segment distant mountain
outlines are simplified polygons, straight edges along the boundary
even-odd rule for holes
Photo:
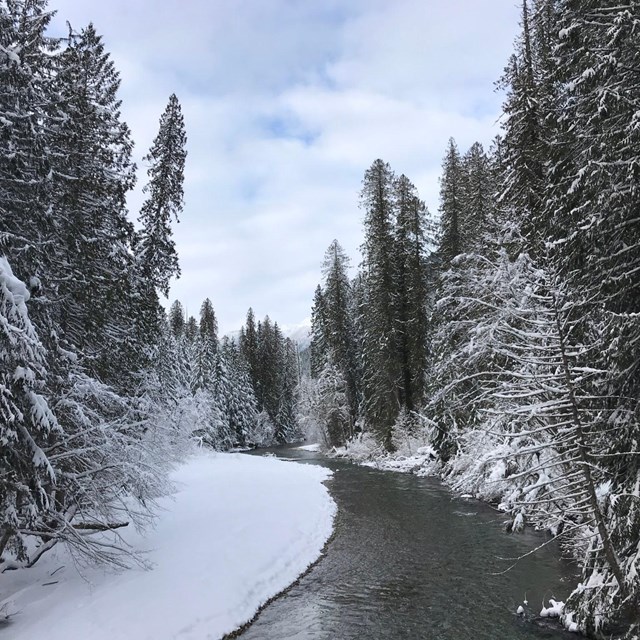
[[[311,318],[307,318],[299,324],[295,325],[284,325],[281,327],[284,336],[289,338],[298,343],[300,349],[304,349],[309,346],[311,339]]]
[[[303,350],[309,346],[311,338],[311,322],[310,318],[307,318],[298,324],[286,325],[280,325],[280,328],[284,336],[289,338],[298,343],[300,349]],[[226,333],[226,337],[237,342],[240,334],[240,330],[237,330]]]

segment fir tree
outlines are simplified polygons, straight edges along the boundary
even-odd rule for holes
[[[396,351],[397,339],[395,319],[396,297],[396,266],[393,259],[394,253],[394,175],[389,166],[381,160],[376,160],[366,172],[361,193],[361,205],[364,210],[365,241],[363,247],[363,271],[365,286],[367,290],[367,308],[363,318],[363,404],[364,416],[369,428],[375,430],[378,438],[385,446],[390,447],[391,428],[401,406],[399,394],[401,372]]]
[[[93,375],[124,390],[139,365],[140,352],[136,349],[145,341],[137,329],[135,319],[138,309],[130,247],[133,229],[126,216],[126,195],[135,183],[135,168],[131,161],[132,144],[128,127],[120,119],[120,102],[117,97],[120,80],[112,61],[95,29],[90,25],[79,33],[70,33],[68,46],[60,57],[58,78],[61,106],[64,112],[62,123],[55,131],[56,162],[53,168],[53,209],[59,222],[56,231],[59,235],[60,268],[57,274],[59,296],[58,323],[65,328],[65,340],[80,350],[85,365]]]
[[[170,329],[174,337],[177,339],[181,338],[185,332],[185,315],[183,305],[177,300],[172,303],[170,308],[168,321]]]
[[[172,94],[165,110],[160,119],[159,131],[148,154],[142,159],[150,165],[147,171],[150,180],[143,190],[148,196],[141,209],[139,218],[142,228],[137,235],[136,248],[141,274],[151,289],[157,290],[167,297],[170,278],[180,273],[177,255],[172,237],[171,224],[172,220],[178,221],[183,208],[183,192],[184,170],[186,155],[186,137],[183,118],[180,105],[176,96]]]
[[[482,253],[486,247],[489,232],[493,229],[492,220],[494,216],[492,209],[495,190],[490,162],[481,144],[476,142],[470,148],[462,158],[462,168],[464,176],[462,215],[460,222],[461,247],[465,253]]]
[[[397,216],[395,234],[395,250],[397,281],[397,290],[395,318],[398,341],[397,348],[402,371],[400,403],[410,413],[421,407],[424,394],[424,380],[427,361],[427,342],[429,333],[427,308],[428,298],[428,265],[427,212],[424,204],[419,198],[415,186],[403,175],[396,180],[395,188]]]
[[[451,137],[443,162],[442,175],[440,179],[440,206],[441,228],[438,255],[444,269],[448,268],[454,258],[464,251],[462,243],[461,230],[463,215],[463,183],[464,179],[462,165],[462,160],[455,141]]]
[[[310,363],[311,375],[317,378],[322,370],[328,359],[328,352],[326,307],[322,288],[319,284],[315,289],[313,305],[311,312],[311,331],[310,354]]]
[[[258,350],[257,331],[254,312],[250,307],[246,317],[246,322],[241,335],[240,344],[240,349],[244,359],[247,364],[250,379],[255,393],[257,382],[258,358]]]
[[[221,353],[225,360],[229,374],[229,384],[227,391],[226,405],[227,409],[229,424],[235,436],[235,444],[243,447],[251,444],[255,444],[254,437],[258,415],[257,404],[247,364],[240,349],[233,342],[225,338],[222,344]]]
[[[15,553],[19,561],[27,557],[24,530],[37,530],[40,520],[49,510],[53,510],[54,491],[57,483],[56,472],[43,449],[55,434],[63,432],[47,401],[45,383],[46,377],[44,349],[30,320],[26,305],[30,295],[26,286],[15,277],[6,259],[0,256],[0,441],[2,445],[0,452],[0,559],[7,548]]]
[[[17,276],[28,282],[33,277],[48,285],[50,258],[55,249],[52,239],[52,220],[50,214],[52,153],[54,149],[50,136],[57,98],[53,86],[56,60],[59,54],[58,42],[46,36],[45,31],[52,15],[46,9],[46,0],[9,0],[0,7],[0,146],[0,253],[12,256],[12,267]]]
[[[340,372],[346,383],[346,394],[348,407],[349,421],[344,430],[348,437],[352,437],[357,414],[357,375],[355,359],[355,342],[353,320],[350,307],[351,301],[351,287],[348,274],[349,260],[338,241],[334,240],[326,251],[322,269],[325,279],[322,303],[324,310],[324,338],[327,354],[323,360],[332,364]]]
[[[211,301],[207,298],[201,305],[200,314],[200,319],[194,343],[195,359],[192,370],[193,374],[191,385],[193,391],[202,390],[212,390],[215,378],[214,374],[218,349],[217,322]]]
[[[552,84],[549,80],[549,71],[551,67],[551,33],[555,30],[551,3],[547,0],[536,0],[533,25],[531,20],[529,0],[522,0],[521,36],[516,43],[516,51],[512,56],[498,85],[507,90],[507,96],[503,107],[504,115],[503,124],[504,134],[501,148],[503,173],[501,181],[502,189],[499,198],[500,204],[508,210],[507,218],[517,221],[518,232],[526,243],[526,250],[535,256],[544,250],[544,244],[550,221],[545,214],[544,201],[544,184],[550,153],[550,131],[556,110]]]
[[[295,436],[297,432],[296,397],[296,390],[300,381],[299,379],[296,347],[292,340],[287,338],[280,341],[278,345],[280,374],[279,379],[279,399],[275,421],[276,425],[275,438],[278,443],[290,442]]]
[[[185,339],[190,343],[194,343],[197,338],[199,329],[198,328],[198,322],[194,316],[189,316],[186,322],[184,331]]]

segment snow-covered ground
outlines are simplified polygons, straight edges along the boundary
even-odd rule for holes
[[[311,444],[303,445],[296,448],[300,450],[311,452],[318,452],[322,449],[321,448],[319,443],[313,443],[315,444]]]
[[[55,549],[32,569],[0,574],[0,611],[14,611],[8,624],[0,625],[0,640],[73,640],[83,638],[94,640],[198,640],[218,638],[249,621],[261,605],[292,583],[319,555],[332,530],[336,506],[322,482],[332,473],[324,468],[247,455],[210,453],[195,456],[175,472],[176,495],[165,500],[156,527],[145,535],[125,530],[126,539],[135,549],[148,551],[147,558],[153,569],[134,568],[119,573],[95,567],[83,568],[80,576],[65,548]]]

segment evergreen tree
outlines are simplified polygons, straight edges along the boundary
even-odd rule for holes
[[[44,35],[52,14],[46,10],[46,0],[9,0],[0,6],[0,136],[0,253],[12,256],[12,267],[18,277],[29,283],[32,278],[48,285],[50,258],[55,248],[51,242],[53,222],[50,215],[51,183],[50,177],[53,147],[50,137],[56,101],[53,79],[56,60],[59,53],[58,41]]]
[[[635,2],[623,2],[607,8],[600,3],[585,0],[561,3],[559,26],[561,37],[557,49],[556,76],[564,90],[561,96],[561,107],[554,158],[556,162],[551,178],[549,214],[559,217],[558,243],[562,243],[563,272],[574,284],[606,304],[612,311],[637,313],[640,309],[640,288],[638,274],[640,270],[640,222],[637,215],[640,189],[640,162],[637,152],[638,133],[637,118],[640,95],[637,67],[640,57],[638,45],[640,19]]]
[[[198,390],[212,390],[215,378],[214,374],[218,349],[217,322],[211,301],[207,298],[201,305],[198,332],[194,342],[195,354],[195,361],[192,369],[193,375],[191,387],[194,392]]]
[[[30,320],[26,305],[30,295],[27,288],[13,273],[6,258],[0,257],[0,444],[0,559],[7,549],[12,550],[20,561],[27,557],[24,530],[37,530],[40,520],[53,506],[56,473],[43,448],[61,428],[47,401],[45,383],[46,377],[44,349]]]
[[[317,393],[311,409],[317,422],[321,427],[321,435],[324,445],[328,448],[342,445],[347,442],[352,435],[350,428],[351,414],[347,394],[347,384],[340,370],[328,362],[320,374],[317,383]]]
[[[177,255],[172,237],[171,224],[172,220],[178,221],[183,208],[183,192],[184,170],[186,155],[186,137],[183,118],[180,105],[176,96],[172,94],[165,110],[160,119],[159,131],[148,154],[142,159],[149,164],[148,170],[149,182],[142,191],[148,195],[140,212],[139,220],[142,226],[137,235],[136,250],[141,274],[151,290],[157,290],[167,297],[170,278],[180,273]]]
[[[257,403],[250,377],[248,365],[241,352],[234,342],[225,338],[222,344],[221,353],[225,360],[229,375],[229,384],[227,391],[226,405],[230,427],[235,437],[235,444],[242,447],[252,444],[256,444],[254,437],[258,416]]]
[[[168,321],[170,329],[174,337],[178,339],[184,335],[186,327],[184,309],[181,303],[177,300],[172,303],[170,308]]]
[[[339,370],[345,381],[349,420],[343,431],[350,437],[353,435],[354,425],[357,418],[357,385],[355,355],[355,343],[353,321],[350,310],[351,288],[348,274],[349,260],[338,241],[334,240],[326,251],[322,268],[325,281],[321,301],[324,317],[324,326],[323,330],[326,353],[324,360],[329,362]],[[332,444],[344,444],[335,442]]]
[[[120,80],[112,61],[95,29],[90,25],[79,33],[70,33],[68,46],[60,57],[58,78],[61,107],[64,113],[63,121],[56,129],[53,143],[58,151],[53,169],[53,208],[57,221],[59,271],[56,275],[59,295],[58,324],[65,328],[64,339],[81,351],[84,364],[92,374],[126,392],[133,383],[131,374],[139,368],[141,354],[137,349],[144,340],[138,332],[135,319],[138,309],[130,247],[133,229],[126,216],[126,195],[135,183],[135,167],[131,161],[132,144],[128,127],[120,119],[120,102],[117,97]]]
[[[427,226],[425,205],[419,198],[415,186],[403,175],[396,180],[395,187],[397,216],[395,232],[395,253],[397,278],[396,317],[397,348],[402,372],[400,394],[401,405],[410,413],[421,407],[423,401],[425,372],[427,361],[427,344],[429,332],[427,307],[428,299]]]
[[[317,379],[328,359],[328,352],[326,307],[322,288],[319,284],[315,291],[313,304],[311,312],[311,331],[310,354],[310,361],[311,375]]]
[[[640,60],[638,52],[640,18],[636,1],[611,4],[568,0],[557,4],[557,37],[552,78],[558,87],[557,120],[552,131],[552,163],[547,182],[545,216],[551,221],[549,242],[555,267],[570,290],[575,315],[584,319],[576,330],[592,356],[591,367],[607,371],[595,393],[608,399],[602,413],[611,416],[600,428],[601,440],[594,454],[602,456],[597,468],[605,470],[611,483],[607,515],[623,576],[616,575],[615,563],[594,545],[592,560],[585,567],[584,581],[593,580],[595,576],[608,576],[599,590],[589,595],[576,591],[569,602],[585,631],[593,631],[595,617],[612,621],[628,616],[640,596],[628,552],[635,542],[640,525],[625,496],[633,492],[638,475],[637,441],[640,388],[639,350],[640,338],[640,289],[638,285],[640,234],[638,216],[639,172],[637,116],[640,100],[637,65]],[[614,427],[616,438],[606,437]]]
[[[244,359],[247,364],[249,376],[255,393],[257,382],[258,360],[258,350],[257,331],[254,312],[250,307],[247,313],[245,325],[241,334],[240,345],[241,352]]]
[[[509,62],[498,85],[507,91],[507,97],[503,105],[504,117],[503,121],[502,166],[504,172],[501,181],[500,203],[508,210],[507,218],[517,222],[518,232],[526,243],[525,249],[534,256],[544,251],[544,244],[550,221],[545,213],[544,200],[545,177],[548,170],[547,164],[550,157],[550,131],[556,112],[553,84],[550,80],[552,42],[551,33],[555,30],[552,3],[548,0],[535,0],[533,24],[530,15],[530,0],[522,0],[522,33],[516,44],[516,50]]]
[[[283,443],[291,441],[297,435],[296,390],[300,381],[298,373],[297,352],[296,347],[291,339],[280,339],[278,346],[279,354],[279,398],[275,421],[276,427],[275,436],[276,442]]]
[[[443,162],[442,175],[440,179],[440,206],[441,228],[438,255],[444,271],[448,268],[454,258],[464,251],[461,234],[461,227],[464,214],[463,209],[463,188],[464,177],[461,158],[455,141],[451,137]]]
[[[196,341],[199,331],[198,326],[198,322],[194,316],[189,316],[186,322],[185,327],[185,338],[189,343],[193,343]]]
[[[363,373],[363,408],[365,420],[369,428],[375,431],[380,442],[390,447],[391,428],[400,409],[401,401],[399,394],[401,373],[397,355],[397,339],[395,318],[396,298],[396,266],[394,262],[394,175],[389,165],[377,159],[366,172],[361,193],[361,205],[364,210],[365,241],[363,247],[363,262],[362,266],[367,295],[367,309],[362,319],[364,332],[362,343]]]
[[[462,200],[462,216],[460,222],[460,229],[461,245],[465,253],[483,253],[486,247],[489,232],[493,230],[492,220],[494,216],[492,209],[494,194],[495,190],[490,162],[481,144],[476,141],[462,158],[462,168],[464,176],[464,184]]]

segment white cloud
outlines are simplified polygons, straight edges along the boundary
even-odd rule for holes
[[[176,92],[182,103],[189,142],[185,188],[186,209],[175,232],[183,274],[171,291],[195,314],[204,296],[212,299],[224,331],[236,328],[251,305],[259,317],[267,313],[283,324],[293,324],[307,317],[325,248],[337,237],[357,265],[362,213],[357,204],[362,174],[375,158],[381,157],[414,181],[432,211],[437,210],[437,178],[447,139],[453,135],[463,150],[477,139],[487,144],[495,134],[500,102],[492,88],[507,59],[517,27],[517,10],[510,0],[365,0],[309,2],[305,0],[192,0],[86,1],[60,0],[52,6],[60,10],[54,24],[61,34],[65,19],[78,28],[93,20],[122,75],[123,116],[132,128],[138,162],[156,134],[158,119],[171,92]],[[146,177],[141,168],[140,185],[129,201],[134,213],[143,199],[139,190]]]

